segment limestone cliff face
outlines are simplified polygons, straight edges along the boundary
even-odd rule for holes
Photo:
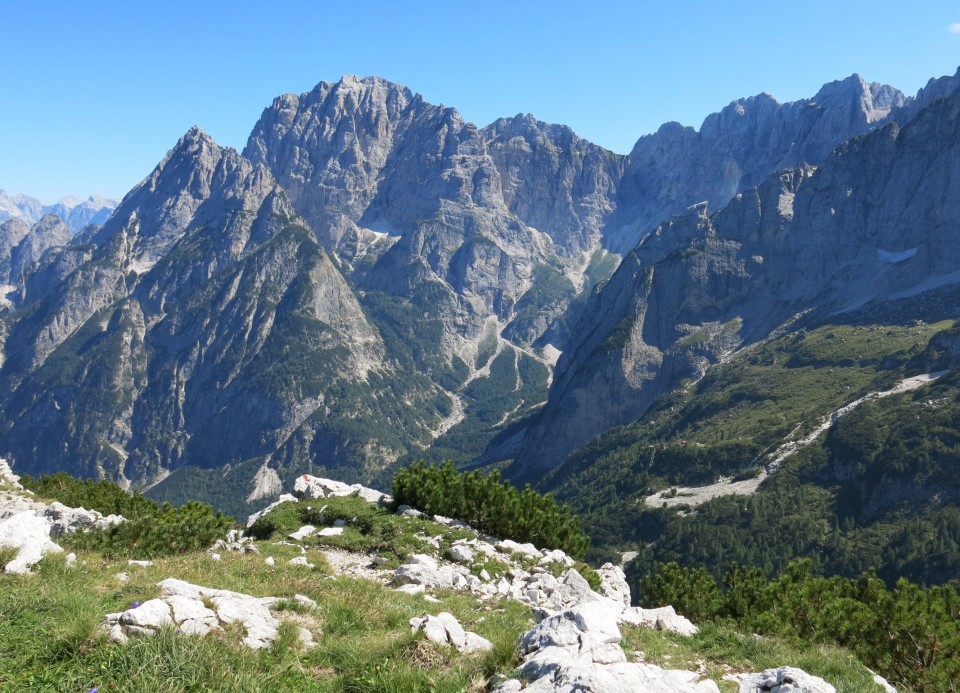
[[[593,252],[606,221],[615,208],[616,190],[623,171],[624,158],[580,138],[568,127],[540,122],[530,115],[518,115],[513,118],[501,118],[482,130],[491,157],[499,173],[502,198],[508,209],[527,225],[549,235],[559,253],[576,261],[585,253]]]
[[[49,249],[64,246],[71,242],[72,236],[66,224],[57,215],[47,214],[30,227],[22,220],[18,218],[11,219],[0,226],[0,282],[15,286],[19,285],[25,277],[33,271],[35,264],[39,262],[44,253]]]
[[[824,314],[855,309],[870,302],[914,296],[960,277],[960,236],[951,221],[960,210],[960,188],[954,172],[960,159],[960,93],[934,102],[903,128],[895,123],[839,146],[818,168],[805,167],[783,172],[734,198],[724,209],[710,215],[705,205],[656,229],[628,256],[609,283],[595,293],[574,336],[574,343],[558,364],[549,401],[538,424],[529,432],[520,461],[527,469],[558,465],[571,451],[605,429],[639,418],[656,397],[679,384],[682,378],[696,378],[733,349],[758,341],[799,312],[812,311]]]
[[[759,184],[772,172],[804,163],[817,164],[841,142],[874,129],[903,113],[905,106],[912,101],[890,86],[866,82],[857,74],[846,79],[825,85],[813,98],[782,104],[768,94],[738,100],[706,118],[699,131],[668,122],[656,133],[640,138],[628,158],[625,173],[619,188],[619,211],[607,232],[608,244],[614,249],[625,251],[640,239],[651,226],[695,203],[706,201],[713,209],[724,205],[736,194]]]
[[[29,233],[31,227],[26,222],[18,218],[12,218],[0,224],[0,280],[9,285],[11,258],[13,251]]]

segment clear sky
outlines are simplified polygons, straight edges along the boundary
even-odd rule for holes
[[[825,83],[858,72],[868,80],[889,83],[912,95],[930,78],[954,73],[960,63],[960,0],[902,3],[889,0],[809,0],[789,4],[772,0],[669,0],[665,2],[589,0],[486,0],[482,2],[377,0],[183,1],[0,0],[0,189],[30,194],[48,203],[65,194],[121,196],[146,176],[190,125],[197,124],[222,144],[241,149],[261,112],[279,93],[308,91],[319,81],[336,81],[342,74],[377,75],[406,85],[432,102],[457,107],[467,119],[484,126],[498,117],[530,112],[542,120],[567,124],[580,135],[620,153],[627,153],[638,138],[672,119],[698,128],[704,117],[738,98],[765,91],[784,101],[810,97]]]

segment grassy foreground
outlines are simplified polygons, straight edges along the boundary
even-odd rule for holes
[[[0,691],[123,691],[151,693],[190,691],[312,691],[481,692],[494,674],[510,674],[518,662],[513,648],[518,635],[535,624],[527,606],[506,600],[483,603],[470,594],[435,591],[442,603],[431,603],[360,578],[334,576],[319,547],[309,547],[306,556],[316,569],[286,565],[288,559],[301,554],[295,546],[274,544],[272,540],[257,543],[261,554],[226,553],[219,562],[201,551],[157,560],[149,567],[128,566],[125,559],[111,559],[95,552],[80,552],[76,564],[69,567],[61,555],[47,556],[33,576],[0,575]],[[316,613],[296,609],[295,622],[281,628],[282,637],[266,650],[252,651],[240,645],[240,630],[203,638],[182,636],[169,629],[156,637],[133,638],[124,646],[111,642],[96,628],[106,613],[119,611],[158,595],[157,581],[173,576],[198,584],[261,596],[304,594],[320,603]],[[842,692],[878,691],[868,672],[849,652],[836,648],[807,649],[778,639],[739,634],[727,627],[709,626],[692,638],[624,626],[623,646],[631,661],[643,660],[670,668],[701,669],[727,693],[737,691],[737,684],[721,678],[726,674],[791,664],[828,679]],[[493,641],[495,650],[481,655],[462,655],[409,633],[408,619],[445,610],[457,616],[465,627]],[[312,650],[301,650],[295,633],[298,626],[310,628],[318,646]],[[264,563],[267,555],[276,558],[274,567]],[[121,571],[129,576],[125,582],[116,577]]]

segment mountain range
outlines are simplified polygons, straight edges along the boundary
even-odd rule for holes
[[[119,481],[165,499],[201,498],[240,515],[302,473],[325,473],[348,481],[381,480],[412,459],[507,465],[506,475],[556,488],[561,496],[602,504],[600,477],[639,473],[609,465],[613,448],[635,451],[691,434],[678,424],[655,435],[644,429],[650,413],[678,412],[680,396],[737,367],[754,351],[794,338],[797,347],[827,324],[867,320],[895,331],[905,319],[932,318],[907,359],[898,340],[871,344],[879,361],[907,379],[915,368],[951,362],[949,291],[958,283],[956,166],[960,72],[931,82],[914,97],[855,76],[825,85],[813,98],[784,104],[765,94],[735,101],[694,129],[668,122],[624,157],[584,140],[566,127],[519,115],[479,128],[451,108],[429,104],[405,87],[374,77],[322,82],[307,94],[279,96],[263,113],[242,153],[221,146],[193,127],[107,218],[75,233],[49,216],[31,226],[16,218],[0,225],[0,270],[7,286],[0,321],[0,453],[14,458],[19,473],[69,472]],[[881,383],[870,379],[832,399],[799,394],[810,405],[756,426],[778,431],[778,444]],[[765,448],[750,443],[699,476],[758,469]],[[649,470],[633,488],[633,505],[660,485],[692,480]],[[835,367],[862,370],[862,357]],[[937,343],[942,356],[917,359]],[[575,492],[574,479],[594,479]]]
[[[68,196],[51,205],[44,205],[38,199],[22,194],[10,195],[0,188],[0,222],[16,218],[32,226],[48,213],[62,218],[71,232],[76,233],[89,224],[102,224],[110,215],[119,201],[94,194],[83,200]]]

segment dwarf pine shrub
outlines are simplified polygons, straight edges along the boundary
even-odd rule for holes
[[[396,474],[393,483],[393,494],[397,503],[410,505],[430,514],[437,514],[460,519],[476,529],[493,535],[522,542],[531,542],[539,547],[558,548],[575,557],[582,558],[589,546],[589,539],[581,529],[579,519],[572,515],[567,506],[558,504],[552,494],[539,494],[529,484],[521,491],[507,481],[502,481],[498,471],[485,475],[475,472],[458,473],[450,461],[434,467],[418,462]]]
[[[233,519],[213,510],[209,505],[193,501],[177,508],[165,503],[161,505],[136,493],[130,494],[112,482],[75,479],[63,472],[35,478],[25,474],[21,479],[21,484],[41,497],[52,498],[72,507],[84,507],[105,514],[122,514],[126,520],[112,527],[73,534],[66,537],[61,541],[75,548],[96,550],[110,556],[127,556],[152,557],[177,554],[208,547],[217,539],[223,537],[234,525]]]

